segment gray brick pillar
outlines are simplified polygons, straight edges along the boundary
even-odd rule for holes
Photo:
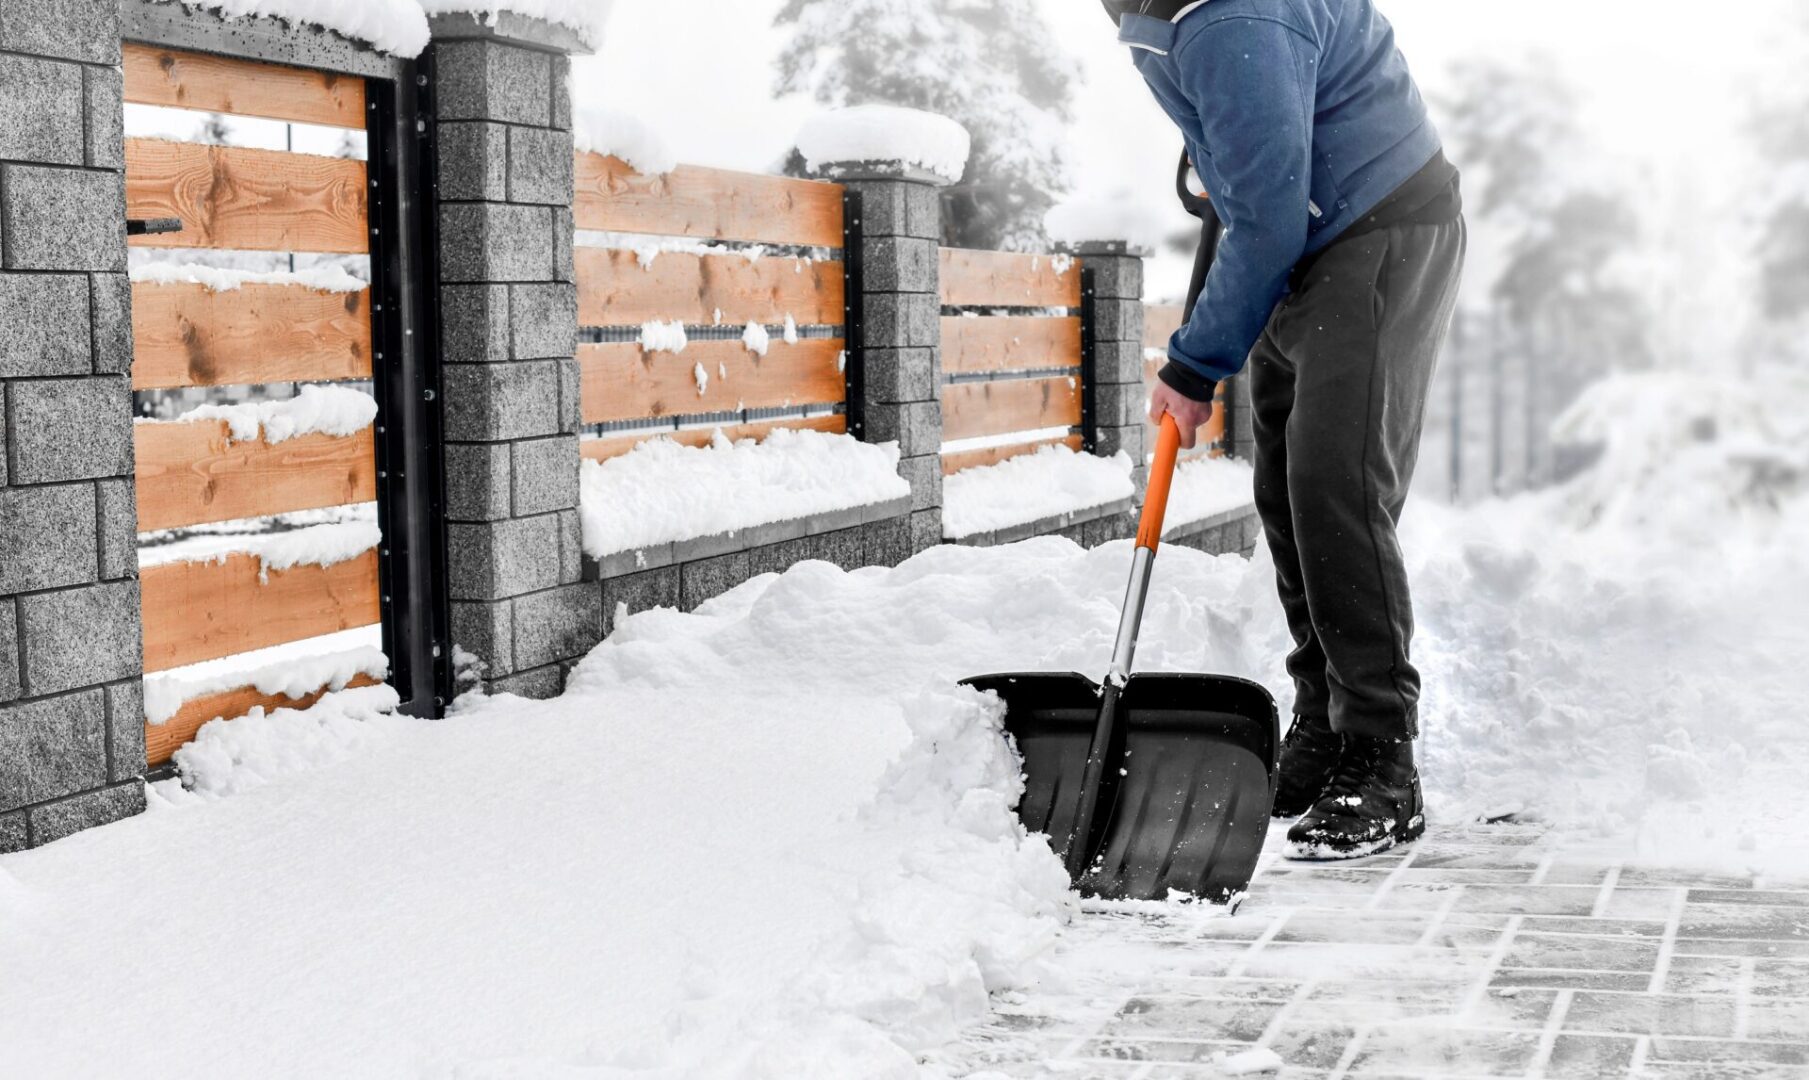
[[[1229,456],[1247,461],[1254,459],[1255,445],[1248,375],[1246,371],[1225,381],[1220,386],[1219,396],[1226,408],[1226,428],[1224,447]]]
[[[130,297],[126,275],[120,51],[118,0],[7,0],[0,8],[0,303],[0,652],[0,853],[41,845],[75,832],[141,812],[145,807],[141,645],[132,436]]]
[[[578,46],[569,32],[539,20],[511,16],[495,24],[450,14],[432,19],[432,99],[436,122],[442,371],[452,638],[486,664],[486,688],[544,698],[561,692],[568,667],[601,639],[600,590],[582,582],[579,505],[577,318],[572,252],[573,149],[568,57]]]
[[[939,239],[941,235],[940,189],[946,182],[922,170],[893,163],[862,162],[827,165],[822,174],[844,184],[851,194],[850,211],[858,206],[859,252],[848,251],[847,258],[860,264],[850,274],[860,291],[858,302],[862,323],[855,362],[865,365],[850,387],[861,399],[850,401],[850,412],[863,422],[856,434],[869,443],[895,441],[900,445],[900,473],[912,484],[911,553],[919,552],[942,543],[941,400]]]
[[[1083,346],[1087,361],[1083,371],[1091,407],[1092,451],[1104,457],[1125,451],[1135,463],[1133,475],[1140,501],[1147,481],[1145,434],[1147,392],[1143,379],[1143,258],[1131,247],[1123,242],[1089,242],[1073,246],[1068,252],[1081,258]]]

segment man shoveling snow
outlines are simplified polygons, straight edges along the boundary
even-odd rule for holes
[[[1415,465],[1428,386],[1453,313],[1466,243],[1457,170],[1449,163],[1388,23],[1366,0],[1104,0],[1149,87],[1186,138],[1187,153],[1225,230],[1203,293],[1188,322],[1173,336],[1149,409],[1154,420],[1172,414],[1189,444],[1211,413],[1216,383],[1248,367],[1254,413],[1256,496],[1294,644],[1288,667],[1295,687],[1294,722],[1281,750],[1275,806],[1277,816],[1302,816],[1289,832],[1289,854],[1304,859],[1369,855],[1422,835],[1423,802],[1413,754],[1420,683],[1408,653],[1413,624],[1406,571],[1395,533]]]

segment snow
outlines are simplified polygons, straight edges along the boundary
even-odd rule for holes
[[[366,42],[380,51],[403,57],[416,57],[429,42],[429,31],[421,0],[155,0],[164,3],[181,3],[186,7],[213,11],[229,20],[261,16],[276,18],[292,26],[317,26],[336,32],[345,37]]]
[[[746,324],[741,340],[749,352],[762,357],[766,356],[770,347],[770,335],[763,325],[755,321],[751,321]]]
[[[1111,503],[1135,496],[1131,458],[1121,453],[1108,458],[1077,452],[1066,446],[1054,445],[992,465],[965,469],[944,479],[943,535],[950,539],[959,539]]]
[[[368,283],[353,276],[337,265],[321,266],[298,271],[261,272],[213,267],[195,263],[157,262],[131,267],[129,278],[134,283],[169,285],[174,284],[199,284],[215,292],[234,291],[247,284],[260,285],[297,286],[318,291],[343,293],[360,291],[368,287]]]
[[[468,13],[494,27],[498,11],[505,11],[562,25],[576,32],[583,44],[588,48],[594,49],[601,44],[604,30],[615,0],[503,0],[499,3],[494,0],[414,0],[428,15]]]
[[[777,428],[763,441],[731,441],[719,431],[709,447],[689,447],[661,437],[644,441],[629,453],[604,462],[583,463],[581,509],[585,552],[596,558],[623,551],[737,531],[772,522],[887,501],[910,494],[909,482],[899,476],[897,443],[867,444],[841,434]],[[708,380],[700,365],[697,374],[700,384]],[[683,490],[685,498],[675,499],[671,493]]]
[[[679,163],[654,129],[629,114],[601,108],[577,108],[573,115],[574,146],[577,152],[617,157],[643,175],[658,175],[672,172]]]
[[[222,534],[195,536],[176,543],[142,549],[139,560],[141,568],[178,562],[223,562],[232,554],[249,554],[260,560],[260,577],[266,580],[269,573],[306,565],[328,567],[353,559],[377,547],[381,541],[381,531],[373,520],[318,525],[293,531],[258,534]]]
[[[959,181],[964,173],[970,149],[970,136],[964,127],[950,118],[919,110],[886,105],[861,105],[822,113],[807,121],[797,135],[797,146],[810,170],[817,173],[831,166],[870,162],[898,162],[923,168],[949,182]]]
[[[372,625],[147,675],[145,679],[145,711],[147,720],[156,725],[170,720],[189,700],[250,686],[267,695],[280,694],[295,699],[326,689],[339,690],[360,674],[379,680],[388,676],[387,660],[381,649],[381,628]]]
[[[681,353],[689,346],[684,324],[676,321],[668,322],[655,320],[642,324],[639,342],[644,352],[664,352]]]
[[[1165,533],[1171,533],[1177,529],[1253,503],[1254,476],[1248,463],[1231,459],[1201,457],[1182,461],[1177,467],[1165,516]]]
[[[233,441],[251,441],[261,438],[270,445],[308,434],[349,436],[370,426],[376,418],[377,402],[369,394],[342,386],[302,386],[296,397],[255,403],[201,405],[183,414],[174,421],[136,421],[142,423],[187,422],[213,420],[227,422]]]
[[[1121,242],[1145,254],[1153,254],[1161,250],[1168,231],[1166,216],[1152,207],[1146,194],[1126,190],[1107,196],[1071,199],[1054,205],[1045,215],[1044,226],[1051,240],[1057,244],[1075,246],[1091,242]]]

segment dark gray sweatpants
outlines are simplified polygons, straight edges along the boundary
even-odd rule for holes
[[[1297,715],[1326,716],[1340,733],[1395,738],[1417,736],[1420,678],[1409,657],[1413,618],[1407,578],[1395,531],[1415,468],[1428,388],[1452,318],[1466,246],[1466,225],[1460,220],[1443,225],[1406,225],[1340,240],[1298,275],[1297,289],[1279,305],[1249,358],[1255,441],[1255,492],[1295,647],[1288,660]]]

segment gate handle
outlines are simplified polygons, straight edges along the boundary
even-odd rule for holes
[[[184,227],[182,220],[178,218],[130,219],[126,220],[126,232],[127,236],[175,233],[181,232]]]

